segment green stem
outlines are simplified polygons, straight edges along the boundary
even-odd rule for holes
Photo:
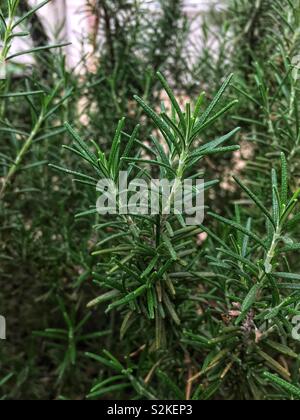
[[[30,135],[23,145],[16,158],[8,173],[4,179],[2,187],[0,193],[0,199],[2,199],[7,188],[18,169],[23,160],[24,157],[30,148],[35,137],[39,131],[44,119],[43,113],[42,112],[34,127]]]
[[[279,240],[281,236],[281,228],[279,225],[274,233],[271,245],[267,254],[266,257],[264,264],[266,274],[270,274],[272,271],[272,262],[275,255],[276,250],[278,243]]]
[[[181,184],[183,175],[184,174],[186,157],[186,153],[184,152],[180,157],[178,168],[177,168],[175,181],[173,186],[166,206],[164,210],[167,211],[167,209],[169,209],[173,202],[176,195],[177,191]],[[168,214],[163,214],[162,220],[161,223],[161,232],[163,232],[168,216]]]
[[[4,37],[2,50],[0,56],[0,65],[4,65],[11,46],[10,38],[12,34],[13,23],[15,15],[10,15],[9,17],[7,26],[5,32]]]

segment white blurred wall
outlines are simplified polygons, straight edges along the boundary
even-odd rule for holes
[[[65,48],[68,66],[72,68],[78,64],[83,53],[89,53],[89,46],[87,42],[82,45],[81,41],[83,37],[88,35],[91,30],[93,23],[88,17],[85,6],[87,0],[52,0],[51,2],[38,11],[38,15],[46,29],[51,42],[64,41],[72,42],[72,45]],[[220,8],[222,4],[222,0],[185,0],[185,12],[192,18],[206,12],[212,7]],[[27,45],[22,41],[18,41],[17,45],[15,44],[12,52],[22,49],[28,48],[31,44],[30,40],[27,40]],[[191,36],[196,39],[199,28],[199,22],[195,20],[191,29]],[[142,0],[149,9],[155,9],[157,5],[156,0]],[[27,0],[32,7],[41,2],[41,0]],[[32,59],[25,57],[26,63],[32,62]]]
[[[37,12],[47,31],[50,38],[51,42],[56,42],[57,40],[71,42],[72,46],[66,47],[68,66],[73,67],[79,62],[82,55],[82,45],[80,41],[84,35],[87,35],[89,31],[89,22],[84,12],[85,0],[53,0]],[[28,0],[28,3],[33,6],[41,2],[39,0]]]

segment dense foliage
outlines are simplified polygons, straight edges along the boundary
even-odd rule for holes
[[[92,69],[87,61],[84,77],[66,68],[63,44],[50,45],[35,12],[51,0],[46,0],[34,9],[20,7],[18,0],[7,0],[1,8],[0,21],[1,46],[0,65],[5,64],[6,76],[0,86],[0,177],[1,181],[0,206],[0,314],[7,318],[7,341],[0,341],[0,386],[2,399],[108,399],[287,400],[300,398],[299,319],[300,276],[299,245],[300,58],[300,0],[228,0],[223,12],[212,10],[201,23],[200,38],[190,47],[189,24],[181,1],[161,1],[159,11],[150,17],[138,1],[87,1],[87,11],[95,17],[95,34],[82,42],[91,42],[94,51]],[[177,184],[182,180],[203,177],[206,201],[205,219],[202,225],[188,226],[180,215],[100,215],[95,208],[99,178],[119,182],[119,170],[127,170],[131,179],[152,177],[174,181],[168,202],[175,201]],[[30,71],[14,62],[16,54],[10,54],[12,42],[30,34],[41,34],[34,47],[24,53],[38,58]]]

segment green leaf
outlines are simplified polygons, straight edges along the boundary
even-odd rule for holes
[[[115,395],[116,392],[125,390],[126,389],[131,387],[132,386],[130,383],[126,383],[124,384],[119,384],[113,385],[106,387],[102,387],[102,389],[99,389],[95,391],[92,391],[87,395],[87,399],[93,399],[97,398],[102,397],[107,394],[110,394]]]
[[[153,160],[142,159],[136,158],[130,158],[122,157],[122,160],[127,162],[146,163],[150,165],[160,166],[161,167],[166,169],[172,173],[175,177],[177,175],[175,171],[168,165],[162,162],[157,161]]]
[[[172,151],[174,146],[176,148],[178,153],[180,154],[180,150],[178,148],[176,140],[166,122],[157,115],[141,98],[135,95],[134,98],[139,104],[143,109],[145,112],[152,120],[163,135],[167,143],[170,150],[171,151]]]
[[[137,135],[140,129],[140,125],[138,124],[134,129],[131,136],[130,137],[123,154],[124,157],[128,157],[129,156],[135,142],[137,137]]]
[[[259,237],[250,231],[246,228],[231,220],[225,218],[214,213],[208,211],[208,215],[221,222],[243,233],[248,236],[263,247],[265,249],[267,249],[266,243],[262,241]]]
[[[274,349],[280,353],[292,358],[299,359],[299,355],[287,346],[277,342],[270,340],[266,340],[265,343],[270,347],[273,349]]]
[[[221,145],[230,139],[238,133],[241,129],[242,128],[238,127],[233,130],[227,134],[203,145],[192,153],[191,152],[190,157],[196,157],[204,152],[208,151],[213,150]]]
[[[129,303],[132,301],[136,300],[139,296],[143,295],[148,287],[147,285],[143,285],[141,286],[132,292],[128,293],[125,297],[111,304],[106,311],[106,313],[118,307]]]
[[[123,118],[119,121],[118,125],[112,144],[108,165],[109,165],[109,169],[112,176],[115,177],[117,173],[119,165],[120,147],[122,130],[123,130],[125,122],[125,118]]]
[[[176,400],[178,400],[183,401],[185,398],[184,394],[175,382],[165,373],[159,369],[158,369],[156,373],[159,378],[160,381],[166,386],[168,390],[172,391]]]
[[[203,104],[205,97],[205,92],[202,92],[199,96],[196,103],[195,110],[193,116],[194,121],[196,121],[199,116],[202,104]]]
[[[287,162],[286,157],[284,153],[282,153],[281,156],[282,177],[281,184],[281,200],[283,204],[287,204],[288,200],[288,175]]]
[[[174,133],[174,135],[178,136],[178,137],[180,140],[183,148],[185,148],[185,140],[184,136],[177,125],[172,121],[166,113],[162,113],[161,116],[163,120],[167,123],[169,127],[173,129]]]
[[[289,273],[283,272],[275,272],[277,273],[273,273],[272,275],[278,278],[287,279],[291,280],[300,281],[300,274]]]
[[[198,131],[205,123],[215,108],[218,104],[223,95],[230,83],[234,75],[230,74],[226,79],[222,85],[220,89],[207,109],[198,121],[196,126],[194,132],[198,132]]]
[[[290,373],[279,363],[270,356],[261,350],[262,349],[257,348],[257,353],[267,364],[270,368],[274,370],[287,380],[290,380]]]
[[[96,298],[87,304],[87,308],[90,308],[98,305],[111,300],[121,295],[120,291],[116,290],[112,290]]]
[[[52,0],[44,0],[44,1],[38,4],[38,5],[31,9],[19,19],[15,22],[12,28],[13,29],[14,29],[18,26],[25,20],[29,18],[33,15],[40,9],[50,2]]]
[[[151,135],[150,137],[156,148],[160,158],[162,162],[168,166],[168,167],[172,166],[170,164],[170,161],[163,148],[161,144],[155,137]]]
[[[81,173],[57,166],[58,165],[49,164],[49,168],[50,167],[58,171],[68,174],[72,175],[98,183],[98,180],[94,178]]]
[[[45,46],[38,47],[23,51],[16,53],[12,55],[7,58],[7,61],[11,60],[20,56],[32,54],[35,54],[44,51],[49,51],[53,49],[63,48],[67,46],[71,45],[71,43],[60,43],[62,44],[57,44]]]
[[[155,304],[154,295],[155,291],[151,288],[148,288],[147,293],[147,303],[149,314],[149,318],[153,320],[154,318],[155,320]]]
[[[300,289],[300,284],[290,283],[280,283],[278,286],[279,289],[281,289],[294,290],[299,291]]]
[[[39,91],[35,91],[19,92],[14,93],[12,92],[0,95],[0,99],[11,98],[16,98],[20,97],[29,96],[43,95],[45,94],[44,91],[40,90]]]
[[[4,386],[14,375],[14,373],[9,373],[9,374],[4,377],[4,378],[0,380],[0,387]]]
[[[173,304],[170,299],[168,295],[164,290],[163,293],[163,301],[171,317],[177,326],[181,324],[181,322],[177,314]]]
[[[148,266],[142,274],[141,277],[141,279],[147,278],[148,275],[151,274],[152,270],[154,269],[158,262],[159,258],[160,257],[156,255],[151,261]]]
[[[258,293],[262,288],[263,287],[262,284],[258,283],[253,286],[244,300],[242,306],[242,312],[245,313],[249,311],[249,310],[253,305],[256,301]]]
[[[238,100],[235,100],[231,102],[223,108],[212,117],[208,120],[204,124],[200,126],[196,126],[196,127],[193,132],[191,138],[191,140],[190,145],[200,133],[209,127],[224,114],[227,112],[238,103]]]
[[[168,250],[171,257],[173,261],[176,261],[178,258],[177,254],[170,240],[167,235],[163,235],[163,238],[164,244],[167,250]]]
[[[235,176],[233,176],[234,179],[237,183],[244,191],[257,206],[265,215],[269,220],[271,222],[275,229],[276,231],[277,227],[276,224],[269,212],[264,205],[260,200],[248,187],[244,185],[242,181],[240,180]]]
[[[52,108],[44,115],[44,119],[45,121],[51,117],[51,116],[55,114],[58,109],[72,96],[73,92],[73,88],[67,90],[66,94],[59,100],[57,104]]]
[[[201,393],[198,399],[204,401],[210,400],[216,393],[219,389],[222,383],[222,381],[217,381],[212,384],[207,386]]]
[[[296,243],[294,244],[288,245],[282,248],[278,251],[278,253],[282,253],[291,252],[295,251],[300,250],[300,243]]]
[[[242,247],[242,256],[245,257],[246,257],[248,249],[249,238],[248,235],[244,235]],[[252,224],[252,220],[250,217],[247,222],[247,223],[246,227],[247,231],[251,231]]]
[[[114,382],[124,379],[124,376],[122,375],[118,375],[113,377],[112,377],[97,383],[97,384],[92,387],[91,392],[94,392],[99,390],[105,386]]]
[[[112,360],[108,360],[105,358],[101,356],[88,352],[87,353],[86,351],[85,356],[98,362],[111,369],[112,368],[116,370],[118,372],[122,372],[123,368],[123,366],[118,363],[116,363]]]
[[[170,99],[172,104],[176,111],[180,121],[180,123],[183,129],[187,129],[186,128],[185,118],[183,113],[181,110],[180,106],[177,101],[174,94],[173,93],[172,89],[171,89],[163,75],[159,72],[158,71],[157,75],[160,81],[164,88]]]
[[[73,128],[70,124],[66,122],[65,125],[64,123],[65,128],[70,135],[71,137],[78,147],[79,152],[81,153],[84,158],[85,159],[92,163],[93,165],[97,167],[98,161],[97,157],[90,149],[85,142],[81,138],[79,134]],[[109,175],[107,170],[105,169],[107,168],[102,168],[104,169],[104,173],[108,176]]]
[[[234,146],[230,146],[219,148],[217,148],[212,150],[208,150],[204,152],[203,151],[203,156],[205,156],[217,154],[224,154],[230,152],[232,152],[240,150],[240,146],[236,145],[232,145]]]
[[[300,388],[295,386],[279,377],[268,372],[264,372],[264,377],[270,381],[272,383],[278,386],[292,396],[298,398],[296,399],[300,399]]]
[[[216,250],[219,251],[223,254],[229,256],[233,258],[233,260],[239,261],[243,264],[248,267],[252,270],[253,274],[257,275],[258,267],[252,262],[248,259],[242,256],[227,249],[223,249],[219,248]]]

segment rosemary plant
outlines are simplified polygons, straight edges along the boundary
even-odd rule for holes
[[[60,84],[51,92],[45,92],[42,89],[33,91],[29,89],[23,92],[11,93],[7,91],[7,84],[4,79],[1,85],[0,98],[3,100],[11,98],[17,99],[25,96],[31,105],[32,111],[32,118],[33,120],[31,130],[23,144],[18,151],[17,155],[14,159],[8,158],[6,165],[8,168],[7,173],[4,175],[0,192],[0,199],[2,199],[6,189],[15,175],[28,151],[31,147],[34,140],[37,136],[42,126],[70,96],[72,92],[68,92],[58,103],[53,103],[59,90]],[[0,67],[4,77],[9,70],[9,63],[14,59],[23,55],[34,54],[43,51],[47,51],[56,48],[61,48],[67,44],[62,44],[42,46],[28,50],[9,55],[14,38],[27,37],[30,33],[18,30],[22,24],[33,15],[51,0],[46,0],[29,10],[26,14],[19,18],[17,16],[19,0],[8,0],[6,5],[7,11],[7,20],[3,11],[0,8],[0,30],[2,43],[0,57]],[[37,108],[31,98],[35,96],[45,96],[41,101],[40,105]],[[14,134],[14,129],[10,131]]]
[[[155,73],[159,70],[168,75],[173,75],[170,79],[178,91],[185,92],[186,78],[188,73],[187,56],[185,49],[185,43],[188,33],[188,25],[181,0],[156,1],[156,7],[149,11],[148,5],[143,2],[131,2],[120,0],[113,1],[98,1],[89,3],[89,12],[96,22],[93,37],[94,61],[93,70],[86,68],[88,84],[85,94],[88,98],[85,111],[89,118],[89,123],[85,130],[87,136],[93,137],[97,134],[99,141],[102,140],[102,148],[111,147],[107,142],[107,138],[113,138],[114,129],[120,119],[125,115],[130,114],[128,129],[132,130],[139,121],[141,116],[141,108],[136,107],[132,99],[133,95],[137,94],[154,105],[159,105],[161,92]],[[144,130],[152,126],[144,124]],[[152,134],[148,131],[145,136]],[[92,102],[94,107],[89,107]]]
[[[170,322],[179,325],[181,321],[176,311],[176,281],[173,280],[182,268],[186,269],[191,263],[190,257],[195,255],[194,238],[199,229],[185,226],[184,221],[179,217],[170,217],[160,214],[156,218],[146,217],[120,217],[108,223],[104,220],[97,227],[98,232],[108,228],[112,233],[98,243],[93,255],[101,257],[100,269],[105,271],[105,276],[95,273],[95,278],[100,286],[108,288],[108,292],[92,301],[88,306],[92,307],[106,301],[112,301],[106,312],[117,309],[123,312],[124,321],[121,328],[123,333],[143,315],[150,321],[155,320],[155,348],[159,350],[166,341],[166,333],[165,324]],[[151,136],[153,148],[144,145],[142,141],[137,139],[138,128],[129,136],[126,148],[122,147],[122,132],[125,120],[121,120],[112,143],[109,159],[98,148],[95,155],[68,124],[67,128],[75,142],[74,152],[86,160],[96,172],[97,176],[108,177],[114,182],[119,181],[120,170],[128,163],[131,169],[130,176],[134,176],[135,168],[138,174],[151,178],[151,168],[158,166],[161,179],[171,179],[174,183],[167,202],[173,205],[179,185],[188,174],[195,175],[193,168],[208,155],[230,152],[240,148],[236,145],[222,147],[239,131],[235,129],[224,136],[201,145],[194,146],[200,134],[233,106],[235,101],[220,109],[216,108],[233,76],[228,77],[207,110],[200,115],[204,94],[200,95],[193,111],[190,104],[182,111],[172,91],[161,74],[157,74],[172,103],[172,117],[168,116],[164,105],[160,116],[139,97],[134,98],[153,122],[166,144],[166,153],[158,138]],[[130,153],[135,143],[152,155],[147,159],[140,157],[131,157]],[[89,183],[95,188],[98,181],[84,174],[74,172],[79,182]],[[219,181],[214,180],[204,183],[204,189],[208,189]],[[93,209],[80,215],[85,216],[97,210]],[[72,173],[68,168],[65,172]]]
[[[140,2],[116,1],[87,2],[96,23],[95,36],[90,38],[95,54],[95,72],[88,69],[83,79],[67,68],[62,45],[46,46],[47,36],[34,40],[34,48],[24,52],[38,58],[30,71],[16,78],[10,66],[16,57],[11,48],[18,36],[26,37],[37,12],[48,0],[31,9],[27,3],[10,0],[1,3],[0,29],[1,45],[1,64],[5,63],[6,75],[0,86],[0,174],[2,187],[0,205],[0,315],[7,318],[7,340],[0,342],[0,399],[75,399],[264,400],[296,400],[300,398],[299,351],[300,313],[299,216],[299,38],[300,0],[228,0],[223,11],[210,11],[199,31],[202,38],[193,61],[189,61],[187,44],[188,26],[181,1],[160,1],[159,13],[149,14]],[[95,205],[99,197],[98,182],[108,179],[116,185],[120,182],[127,171],[129,182],[138,177],[146,183],[153,179],[167,179],[172,187],[165,198],[168,205],[175,204],[180,181],[205,178],[205,221],[197,226],[188,226],[180,214],[99,214]],[[53,168],[74,177],[72,185],[57,175]],[[201,89],[205,90],[195,102],[191,100]]]
[[[209,213],[217,221],[230,227],[232,233],[228,242],[218,238],[217,257],[208,256],[210,266],[216,273],[215,287],[225,296],[220,308],[212,310],[218,318],[218,312],[222,308],[223,325],[220,329],[220,335],[211,339],[206,336],[187,332],[185,341],[193,346],[210,349],[205,367],[189,380],[193,381],[206,373],[215,393],[227,380],[230,384],[230,392],[236,392],[240,399],[245,394],[247,398],[262,399],[267,392],[268,383],[263,379],[266,377],[272,380],[272,375],[268,375],[268,369],[280,375],[282,379],[290,382],[292,375],[287,366],[285,367],[274,358],[276,352],[292,360],[298,360],[299,358],[291,332],[293,328],[293,317],[298,314],[299,291],[299,274],[291,272],[287,256],[299,249],[299,244],[292,241],[291,228],[295,222],[293,216],[297,219],[297,208],[300,190],[289,196],[287,168],[285,156],[282,154],[282,171],[280,181],[275,170],[272,171],[271,186],[273,201],[272,211],[270,212],[256,194],[236,177],[236,182],[256,208],[263,220],[259,224],[266,226],[265,237],[257,234],[257,225],[251,217],[243,224],[240,207],[236,205],[236,215],[234,219],[228,219],[213,213]],[[236,370],[240,371],[240,381],[234,385]],[[298,373],[294,372],[293,380],[298,384],[299,378]],[[280,271],[286,268],[286,272]]]

